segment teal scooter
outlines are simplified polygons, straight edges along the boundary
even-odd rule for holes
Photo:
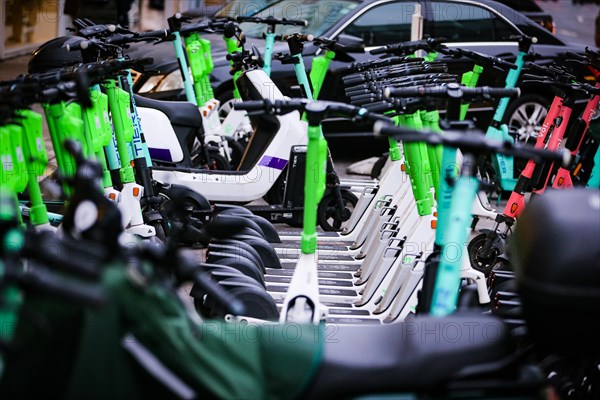
[[[462,264],[463,243],[467,243],[469,227],[471,220],[471,207],[476,198],[479,187],[476,168],[476,157],[481,154],[489,154],[498,153],[530,159],[546,160],[566,164],[570,158],[566,152],[555,152],[534,149],[508,141],[500,141],[487,138],[471,124],[464,125],[457,130],[446,130],[443,135],[429,131],[416,131],[377,122],[374,129],[376,135],[391,136],[404,142],[424,142],[434,145],[441,145],[445,148],[461,149],[463,156],[463,162],[460,174],[456,179],[446,176],[450,182],[454,180],[454,187],[441,194],[442,200],[439,206],[445,216],[438,228],[441,235],[436,233],[436,239],[440,236],[444,238],[444,243],[440,250],[439,265],[431,286],[424,285],[420,296],[418,309],[421,313],[425,313],[440,317],[453,313],[457,308],[462,276],[461,272]]]
[[[273,48],[276,41],[282,39],[281,35],[276,35],[275,31],[277,25],[286,26],[307,26],[308,22],[305,20],[298,20],[283,18],[279,19],[272,16],[269,16],[265,18],[249,16],[239,16],[235,19],[240,23],[254,23],[267,25],[267,31],[262,35],[265,40],[265,45],[263,57],[264,61],[263,70],[269,77],[271,73],[271,64],[273,56]]]
[[[516,184],[517,180],[514,176],[514,158],[510,155],[499,153],[491,154],[492,160],[492,164],[497,180],[497,185],[501,191],[512,191]],[[537,42],[536,38],[523,35],[510,38],[518,41],[519,45],[519,52],[515,61],[517,68],[509,70],[505,83],[505,88],[514,88],[519,81],[526,57],[532,44]],[[502,98],[497,107],[492,120],[486,132],[486,136],[492,139],[499,140],[509,140],[514,142],[515,139],[511,135],[506,124],[502,123],[510,100],[509,98]]]

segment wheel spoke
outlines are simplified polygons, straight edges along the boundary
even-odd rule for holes
[[[534,109],[531,115],[530,119],[530,123],[535,126],[538,126],[542,124],[543,120],[544,117],[545,119],[545,108],[541,106],[543,105],[538,104],[534,104]]]
[[[527,113],[526,106],[525,108],[524,106],[519,108],[515,114],[515,117],[519,124],[524,127],[528,125],[529,123],[529,119]]]

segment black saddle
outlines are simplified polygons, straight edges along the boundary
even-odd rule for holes
[[[202,118],[197,106],[189,102],[177,101],[167,101],[157,100],[134,94],[134,98],[136,106],[156,109],[164,113],[168,117],[172,124],[198,128],[202,128]]]
[[[396,324],[359,326],[347,325],[338,326],[327,335],[322,364],[306,398],[341,398],[363,394],[398,392],[435,391],[463,373],[483,364],[495,363],[510,353],[509,333],[502,321],[494,317],[477,314],[456,315],[445,318],[422,317]]]

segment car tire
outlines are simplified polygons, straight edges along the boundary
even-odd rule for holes
[[[527,94],[516,99],[509,104],[506,110],[503,122],[507,124],[509,131],[517,143],[526,144],[534,145],[541,127],[547,114],[551,101],[547,98],[538,94]],[[526,164],[526,160],[520,159],[515,159],[515,177],[518,177],[520,173]]]

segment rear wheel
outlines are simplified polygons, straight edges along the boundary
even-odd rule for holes
[[[195,168],[211,170],[231,170],[231,165],[228,160],[219,153],[215,152],[210,152],[207,161],[203,156],[199,155],[193,159],[193,165]]]

